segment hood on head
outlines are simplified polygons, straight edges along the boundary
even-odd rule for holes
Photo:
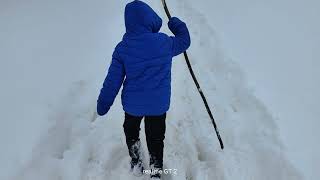
[[[160,29],[162,25],[162,20],[150,6],[143,2],[138,0],[134,0],[133,2],[127,4],[125,10],[125,19],[126,33],[129,34],[137,35],[150,32],[155,33],[159,32]]]

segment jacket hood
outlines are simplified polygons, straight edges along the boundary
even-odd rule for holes
[[[138,0],[134,0],[133,2],[127,4],[125,10],[125,18],[126,34],[129,35],[138,35],[144,33],[158,33],[162,25],[162,20],[150,6],[143,2]]]

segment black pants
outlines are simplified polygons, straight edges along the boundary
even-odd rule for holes
[[[148,149],[150,156],[150,166],[154,166],[156,168],[163,168],[163,152],[165,135],[166,125],[165,121],[166,117],[166,113],[159,116],[145,116],[145,130],[146,138]],[[125,120],[123,126],[126,137],[126,141],[128,148],[130,157],[132,158],[132,161],[139,161],[139,152],[138,154],[139,149],[140,143],[139,134],[141,121],[143,118],[143,116],[133,116],[125,112]]]

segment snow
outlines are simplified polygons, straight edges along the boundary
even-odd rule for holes
[[[317,143],[320,136],[318,132],[320,111],[319,90],[320,92],[319,79],[320,73],[319,69],[320,65],[318,60],[320,56],[319,41],[320,23],[316,20],[320,15],[319,9],[320,5],[319,1],[313,0],[300,1],[284,0],[257,1],[243,0],[239,1],[227,0],[222,1],[214,0],[208,5],[208,1],[204,0],[199,0],[198,3],[193,3],[193,7],[202,13],[219,34],[220,41],[225,53],[240,65],[241,69],[247,74],[249,84],[254,90],[254,94],[259,97],[268,108],[271,113],[276,117],[275,120],[280,130],[281,138],[286,147],[289,158],[299,168],[303,171],[307,179],[319,179],[320,174],[317,169],[320,161],[320,143]]]
[[[0,139],[2,143],[0,154],[1,165],[0,179],[21,180],[33,180],[37,179],[56,180],[148,179],[147,174],[142,178],[133,177],[129,172],[129,163],[122,126],[124,114],[118,97],[107,116],[98,118],[94,123],[89,122],[95,109],[96,98],[114,47],[121,38],[124,31],[123,13],[125,1],[45,1],[35,0],[29,2],[1,1],[0,12],[0,42],[1,118]],[[192,36],[192,46],[188,52],[195,72],[212,109],[225,145],[225,151],[220,149],[213,127],[191,78],[182,56],[174,59],[172,103],[167,119],[167,130],[165,142],[165,168],[172,169],[177,172],[163,176],[165,180],[202,180],[209,179],[230,180],[239,179],[244,180],[253,179],[266,180],[273,179],[286,180],[317,179],[315,168],[319,163],[319,157],[312,148],[319,150],[317,145],[309,146],[306,150],[302,147],[292,152],[302,144],[294,139],[299,135],[308,139],[312,134],[300,134],[284,128],[293,118],[287,113],[293,113],[300,117],[306,112],[300,113],[289,108],[281,109],[280,106],[301,107],[293,105],[293,101],[282,101],[278,96],[283,94],[286,99],[303,94],[301,89],[297,90],[281,86],[281,94],[274,93],[275,87],[285,80],[289,81],[294,77],[280,76],[284,62],[276,62],[281,55],[271,59],[264,52],[270,49],[270,44],[249,51],[248,49],[260,33],[250,38],[250,18],[252,14],[259,14],[259,10],[253,10],[245,16],[235,17],[243,10],[239,7],[257,8],[274,6],[266,6],[246,0],[230,6],[234,1],[219,2],[202,0],[195,4],[189,0],[183,2],[167,0],[172,13],[186,20]],[[317,115],[316,104],[310,108],[304,104],[314,103],[306,95],[295,100],[306,100],[301,106],[311,112],[305,121],[307,125],[289,123],[292,129],[299,130],[300,125],[312,131]],[[306,59],[306,65],[302,69],[307,75],[297,76],[303,85],[310,85],[308,71],[316,73],[315,66],[309,66]],[[150,5],[165,19],[160,1],[149,1]],[[277,68],[269,81],[258,82],[270,71],[271,61]],[[231,24],[223,22],[233,17],[233,21],[248,20],[248,24]],[[144,163],[148,165],[148,155],[145,141],[142,141],[144,156]],[[243,26],[238,33],[244,36],[234,40],[226,37],[234,35],[235,31]],[[318,87],[311,86],[309,90],[315,93]],[[164,24],[162,31],[170,33]],[[289,37],[283,43],[292,44]],[[146,139],[143,131],[141,131],[142,140]],[[317,137],[313,135],[308,145]],[[300,64],[292,66],[292,72]],[[309,53],[305,49],[300,55]],[[291,27],[289,23],[282,26]],[[288,57],[296,57],[293,53]],[[261,58],[259,62],[253,62]],[[286,54],[293,52],[282,52]]]

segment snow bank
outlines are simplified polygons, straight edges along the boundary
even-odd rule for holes
[[[320,143],[317,142],[320,136],[317,129],[320,125],[319,119],[320,113],[319,109],[320,103],[319,98],[320,85],[319,80],[320,73],[319,69],[320,65],[320,52],[319,48],[320,36],[316,34],[320,33],[320,23],[316,20],[320,15],[320,1],[314,0],[299,1],[283,0],[279,1],[275,0],[261,1],[243,0],[239,1],[231,0],[199,0],[198,2],[192,1],[192,7],[201,12],[208,22],[216,31],[226,54],[239,64],[241,68],[247,75],[249,86],[253,88],[253,93],[267,106],[269,111],[275,116],[275,122],[279,127],[281,139],[285,145],[286,153],[291,161],[306,175],[306,179],[315,180],[319,179],[320,175],[317,169],[320,162]]]

